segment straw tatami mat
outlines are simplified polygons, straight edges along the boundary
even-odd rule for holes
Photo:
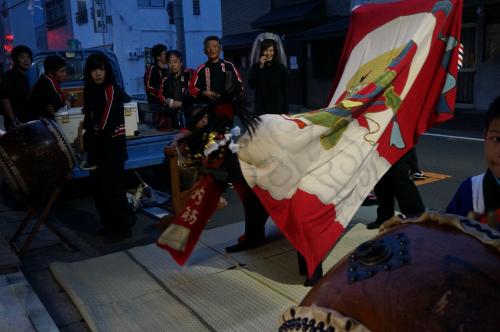
[[[294,301],[271,289],[244,271],[237,269],[233,269],[202,278],[193,283],[180,285],[171,290],[184,301],[217,331],[275,331],[278,326],[278,320],[281,314],[291,305],[296,304]]]
[[[252,261],[274,256],[294,249],[292,245],[283,236],[270,217],[266,224],[266,245],[250,250],[229,254],[230,257],[236,260],[241,264],[246,264]],[[244,232],[244,222],[241,222],[214,229],[204,230],[199,241],[222,254],[225,254],[225,248],[232,245],[236,244],[238,239]]]
[[[260,282],[272,289],[276,292],[282,294],[292,300],[296,303],[300,303],[307,293],[312,288],[302,286],[305,280],[305,276],[299,275],[298,270],[297,255],[295,251],[290,251],[270,258],[254,261],[245,266],[244,270]]]
[[[177,284],[191,282],[201,277],[226,270],[237,265],[238,262],[222,255],[216,251],[199,242],[188,261],[184,266],[180,266],[174,261],[169,253],[155,245],[150,245],[133,248],[127,251],[135,261],[152,274],[166,286],[171,287]]]
[[[81,313],[86,322],[93,331],[202,331],[207,329],[197,317],[185,306],[164,290],[160,284],[123,251],[118,253],[73,263],[54,263],[50,265],[51,272],[66,291]]]
[[[195,331],[211,331],[211,329],[198,319],[192,311],[169,294],[163,291],[159,291],[132,298],[130,298],[109,304],[77,305],[85,321],[92,331],[114,332],[131,331],[129,332],[146,331],[172,331],[176,332]]]
[[[302,286],[305,277],[298,274],[297,258],[296,253],[286,239],[271,242],[260,248],[243,253],[228,255],[223,250],[226,245],[234,244],[243,227],[242,223],[205,231],[191,258],[184,267],[177,266],[168,253],[152,245],[136,248],[106,256],[74,263],[55,263],[51,265],[52,272],[80,310],[89,327],[94,331],[271,331],[277,330],[279,316],[291,305],[298,304],[310,289]],[[354,227],[335,247],[325,263],[325,272],[337,260],[362,242],[372,237],[376,231],[367,231],[362,224]],[[280,237],[274,225],[268,225],[267,236],[276,239]]]

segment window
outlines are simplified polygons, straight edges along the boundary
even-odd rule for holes
[[[476,53],[477,47],[477,29],[475,23],[464,23],[462,26],[461,41],[463,45],[463,55],[462,68],[459,70],[457,80],[457,87],[456,102],[464,104],[472,104],[474,95],[474,81],[476,61],[477,57]]]
[[[45,9],[46,21],[47,29],[50,30],[66,25],[66,11],[65,7],[64,0],[50,0],[45,5]]]
[[[164,8],[165,6],[165,1],[163,0],[137,0],[137,3],[138,7],[143,8]]]
[[[485,61],[487,62],[500,61],[500,23],[486,25],[485,48]]]
[[[75,15],[76,17],[76,23],[80,25],[85,24],[88,22],[87,8],[86,4],[86,0],[78,0],[77,3],[77,11]]]
[[[485,8],[485,21],[486,25],[485,29],[484,50],[484,62],[496,62],[500,61],[500,5],[490,5]]]
[[[463,45],[463,64],[462,69],[474,69],[476,64],[476,33],[477,35],[476,25],[472,23],[467,23],[462,25],[461,41]]]
[[[200,1],[198,0],[193,0],[193,15],[198,16],[201,14],[200,7]]]

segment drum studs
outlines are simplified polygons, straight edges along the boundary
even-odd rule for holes
[[[368,241],[358,246],[350,256],[349,263],[347,267],[347,277],[348,283],[354,283],[374,276],[381,271],[391,271],[403,266],[410,264],[410,252],[409,241],[406,235],[402,232],[398,232],[375,240]]]
[[[362,264],[366,266],[374,266],[386,261],[392,256],[392,250],[382,241],[369,241],[360,245],[355,251],[354,255],[354,259],[358,261]]]

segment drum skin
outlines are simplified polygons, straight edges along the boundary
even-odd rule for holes
[[[0,169],[3,175],[7,180],[13,192],[19,195],[27,201],[33,203],[42,200],[53,190],[64,182],[74,167],[74,157],[73,152],[62,132],[54,121],[43,119],[24,124],[9,131],[0,137]]]
[[[381,269],[372,276],[354,282],[347,277],[352,274],[352,254],[345,257],[326,274],[312,289],[302,301],[301,306],[316,306],[333,309],[358,321],[373,331],[500,331],[500,253],[497,248],[484,244],[474,237],[452,227],[434,223],[425,222],[417,224],[403,224],[395,226],[373,239],[380,240],[386,237],[404,236],[408,259],[400,266],[394,265],[384,270],[384,262],[380,263]]]

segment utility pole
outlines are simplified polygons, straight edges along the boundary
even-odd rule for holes
[[[176,47],[179,52],[183,55],[184,63],[185,68],[188,66],[187,61],[187,57],[185,47],[184,19],[183,18],[183,5],[182,0],[173,0],[173,7],[174,21],[176,28]]]

